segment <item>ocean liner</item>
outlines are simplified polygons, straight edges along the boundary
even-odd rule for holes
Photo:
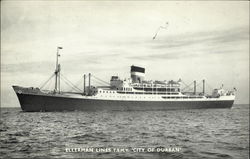
[[[129,79],[122,80],[117,76],[112,76],[110,81],[109,86],[95,86],[91,85],[91,77],[93,77],[89,72],[88,76],[84,74],[83,83],[83,87],[82,91],[76,92],[68,92],[60,90],[60,85],[61,69],[58,58],[60,56],[59,51],[63,47],[57,47],[56,64],[56,68],[51,79],[55,76],[55,85],[54,90],[45,90],[41,88],[14,86],[12,86],[17,96],[23,111],[33,112],[44,111],[77,111],[100,110],[162,110],[185,109],[217,108],[231,108],[234,102],[235,96],[235,89],[232,91],[225,91],[222,87],[218,89],[214,89],[210,95],[205,94],[205,80],[202,81],[202,91],[198,92],[196,87],[197,87],[196,81],[194,81],[192,91],[186,92],[181,90],[182,80],[174,81],[173,80],[167,81],[159,81],[145,80],[145,68],[132,65],[130,70],[131,75]]]

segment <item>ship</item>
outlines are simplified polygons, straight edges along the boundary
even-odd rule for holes
[[[35,112],[68,111],[85,111],[108,110],[131,111],[144,110],[148,111],[157,110],[169,110],[192,109],[224,108],[231,108],[234,102],[236,89],[235,88],[231,91],[227,91],[222,87],[212,90],[211,94],[206,94],[205,89],[205,80],[202,80],[202,92],[197,92],[197,84],[195,80],[193,83],[193,90],[188,92],[182,91],[181,87],[182,83],[181,79],[176,81],[172,80],[166,81],[168,80],[161,81],[145,80],[145,68],[143,67],[132,65],[130,68],[130,78],[124,79],[120,79],[120,77],[116,75],[111,77],[109,85],[105,86],[95,86],[91,84],[92,73],[83,75],[83,89],[77,92],[63,91],[60,88],[61,66],[58,59],[60,56],[59,51],[63,47],[57,47],[56,58],[56,68],[53,74],[55,81],[55,85],[53,90],[46,90],[36,87],[25,87],[14,85],[12,86],[18,98],[22,110],[26,112]]]

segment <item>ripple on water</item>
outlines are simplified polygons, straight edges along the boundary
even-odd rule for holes
[[[216,158],[220,159],[227,158],[228,159],[233,158],[233,157],[227,154],[225,154],[214,152],[205,151],[204,153],[203,151],[199,153],[202,154],[204,157],[209,158]]]
[[[1,145],[0,155],[4,157],[42,157],[46,158],[55,157],[79,158],[84,157],[95,158],[99,157],[114,158],[196,158],[209,158],[213,159],[240,158],[247,158],[249,151],[249,124],[249,107],[243,107],[237,106],[237,109],[203,110],[181,111],[135,111],[125,112],[121,111],[87,112],[39,113],[32,113],[20,112],[20,109],[5,109],[1,112],[0,129],[1,135],[0,139]],[[77,147],[86,146],[98,147],[102,145],[111,146],[136,147],[134,146],[167,147],[170,145],[179,145],[182,150],[178,153],[88,153],[65,153],[65,147],[70,144]]]

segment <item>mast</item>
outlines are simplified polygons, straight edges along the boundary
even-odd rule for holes
[[[83,93],[85,96],[86,92],[86,75],[84,73],[83,79],[84,78],[83,89]]]
[[[60,74],[61,66],[62,65],[58,64],[58,91],[60,94]]]
[[[205,95],[205,80],[203,78],[203,95]]]
[[[92,94],[91,93],[91,73],[89,73],[89,86],[88,95]]]
[[[57,92],[58,90],[58,85],[60,87],[60,64],[58,64],[59,62],[58,57],[60,57],[59,50],[64,48],[60,47],[57,47],[56,62],[55,77],[55,87],[54,92]],[[60,92],[60,88],[59,89]]]
[[[194,96],[196,93],[196,81],[194,81]]]

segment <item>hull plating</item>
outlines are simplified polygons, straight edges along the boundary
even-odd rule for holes
[[[231,108],[233,104],[234,100],[228,100],[206,101],[135,101],[113,100],[101,100],[91,99],[71,98],[52,96],[39,95],[27,94],[23,94],[17,93],[20,104],[23,111],[73,111],[77,110],[81,111],[96,110],[123,110],[127,111],[134,110],[164,110],[187,109],[191,109],[214,108]]]

